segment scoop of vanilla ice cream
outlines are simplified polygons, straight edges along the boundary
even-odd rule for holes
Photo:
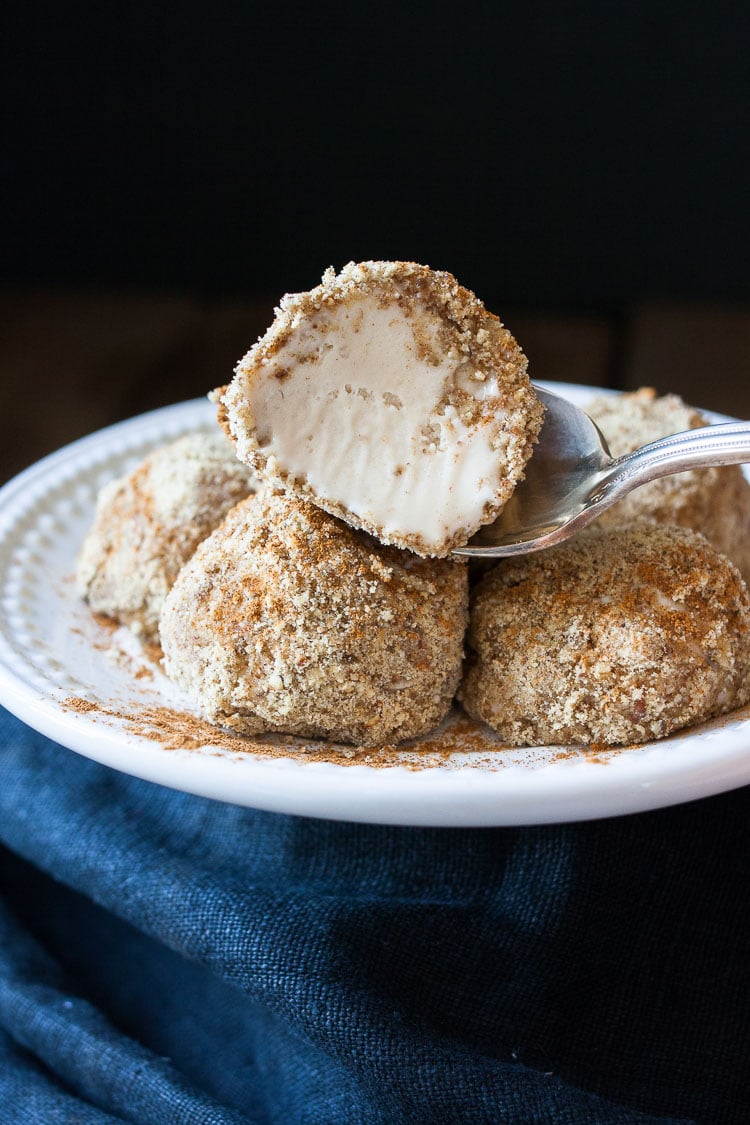
[[[128,626],[149,643],[158,640],[158,618],[165,598],[182,566],[233,506],[256,490],[257,482],[246,465],[239,461],[226,437],[219,431],[191,433],[153,451],[128,474],[107,484],[99,494],[94,522],[84,541],[76,564],[77,589],[93,610]]]

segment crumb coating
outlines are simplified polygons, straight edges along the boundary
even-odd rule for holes
[[[99,494],[94,522],[83,543],[77,563],[77,589],[93,610],[128,626],[149,643],[158,640],[158,621],[163,601],[179,571],[201,541],[221,522],[228,510],[258,486],[250,470],[236,458],[231,443],[220,432],[189,434],[150,454],[131,473],[105,486]]]
[[[629,744],[657,738],[746,704],[750,699],[750,594],[737,569],[701,536],[686,529],[638,524],[623,528],[590,530],[551,550],[503,562],[481,581],[472,599],[467,670],[459,695],[469,714],[488,723],[512,745]]]
[[[166,672],[193,698],[210,721],[243,734],[275,731],[370,746],[411,738],[433,729],[449,710],[460,676],[468,608],[467,568],[459,561],[421,559],[411,553],[381,546],[311,504],[263,489],[251,503],[241,503],[200,547],[182,572],[166,600],[160,622]]]

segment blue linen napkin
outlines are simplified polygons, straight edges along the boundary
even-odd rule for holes
[[[573,825],[477,830],[400,828],[345,824],[242,809],[173,791],[117,773],[56,746],[2,711],[0,728],[0,1122],[39,1125],[305,1123],[384,1125],[445,1122],[627,1125],[638,1122],[745,1122],[750,1120],[750,981],[748,972],[750,795],[749,789],[659,812]]]

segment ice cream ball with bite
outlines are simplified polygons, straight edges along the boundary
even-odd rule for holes
[[[384,547],[308,502],[264,489],[250,502],[241,503],[200,547],[182,571],[163,605],[160,629],[166,673],[185,691],[210,721],[243,734],[273,731],[368,746],[397,742],[423,734],[438,725],[449,709],[460,677],[468,609],[467,570],[462,561],[425,559],[407,551]]]
[[[738,566],[746,581],[750,581],[750,484],[739,465],[691,470],[655,480],[631,492],[600,517],[602,526],[615,526],[642,519],[688,527],[703,534]],[[586,406],[586,410],[600,428],[614,457],[623,456],[650,442],[684,431],[709,424],[709,419],[674,394],[658,395],[653,388],[644,388],[620,395],[598,396]]]
[[[158,641],[158,621],[163,601],[181,568],[201,542],[219,523],[236,503],[253,492],[258,484],[250,469],[237,459],[232,445],[218,428],[214,431],[190,433],[149,454],[134,470],[104,486],[98,496],[94,521],[83,543],[77,562],[76,577],[78,590],[92,610],[128,626],[148,642]]]
[[[308,292],[284,296],[272,325],[240,362],[230,385],[215,392],[222,418],[241,458],[266,480],[388,543],[428,556],[444,556],[497,516],[521,478],[542,423],[543,408],[529,381],[526,358],[508,329],[450,274],[414,263],[370,261],[327,270],[320,285]]]
[[[510,745],[629,744],[662,737],[750,702],[750,594],[738,570],[702,536],[687,529],[643,523],[615,529],[591,528],[556,548],[500,563],[478,585],[472,599],[467,669],[458,695],[469,714],[490,724]]]

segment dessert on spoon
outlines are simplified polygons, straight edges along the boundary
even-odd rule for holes
[[[269,483],[376,537],[381,543],[406,548],[424,556],[445,557],[498,515],[524,472],[542,422],[543,408],[530,384],[525,354],[500,320],[450,274],[410,262],[363,262],[346,265],[338,274],[328,269],[317,288],[283,297],[274,323],[240,362],[230,385],[215,392],[224,426],[234,442],[238,457]]]

